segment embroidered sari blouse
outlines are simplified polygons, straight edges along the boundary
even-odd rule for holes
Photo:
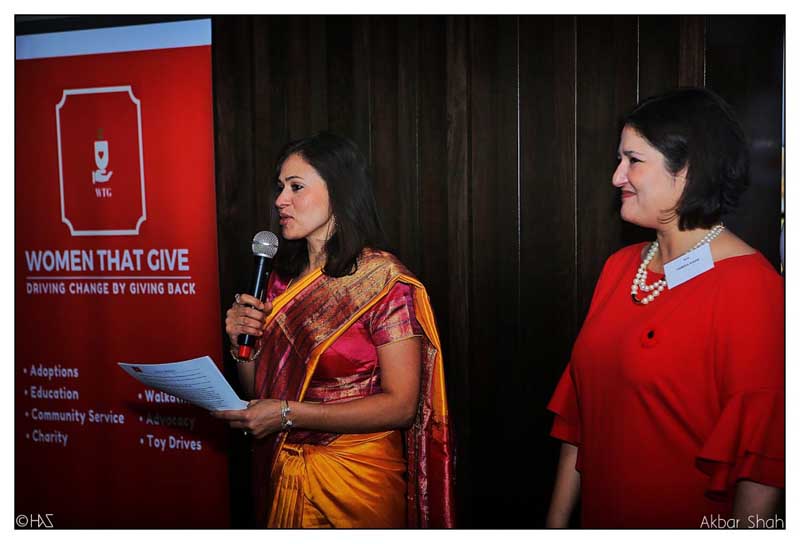
[[[308,402],[334,402],[364,397],[381,392],[381,377],[377,351],[380,346],[415,336],[420,336],[424,333],[415,316],[411,286],[398,282],[381,301],[363,315],[338,338],[321,356],[304,398]],[[267,293],[268,299],[272,300],[286,290],[288,282],[276,276]]]

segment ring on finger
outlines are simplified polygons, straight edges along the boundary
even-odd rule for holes
[[[235,297],[235,303],[237,304],[241,304],[240,295],[239,293],[236,293],[234,299]]]

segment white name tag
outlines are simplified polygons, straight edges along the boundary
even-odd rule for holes
[[[672,289],[681,284],[714,268],[714,264],[709,244],[703,244],[702,246],[664,265],[664,272],[666,279],[668,288]]]

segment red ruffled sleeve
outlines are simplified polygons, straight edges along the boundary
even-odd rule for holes
[[[721,409],[721,413],[697,456],[696,466],[710,476],[707,494],[717,498],[724,498],[734,491],[736,482],[744,479],[775,487],[784,487],[784,434],[785,426],[783,281],[762,256],[745,257],[737,264],[729,263],[724,271],[720,270],[720,282],[716,303],[714,352],[716,380]]]
[[[737,481],[744,479],[775,487],[784,487],[784,397],[783,392],[764,390],[736,394],[727,402],[721,416],[697,457],[697,466],[711,477],[706,494],[724,499],[733,489]]]
[[[579,447],[581,441],[581,433],[580,416],[577,393],[572,376],[572,365],[568,364],[546,409],[556,414],[551,431],[551,436]]]

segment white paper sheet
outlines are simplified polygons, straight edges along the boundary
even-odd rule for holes
[[[247,403],[239,398],[209,355],[185,361],[159,364],[117,363],[123,370],[146,386],[159,390],[209,410],[235,410],[247,408]]]

